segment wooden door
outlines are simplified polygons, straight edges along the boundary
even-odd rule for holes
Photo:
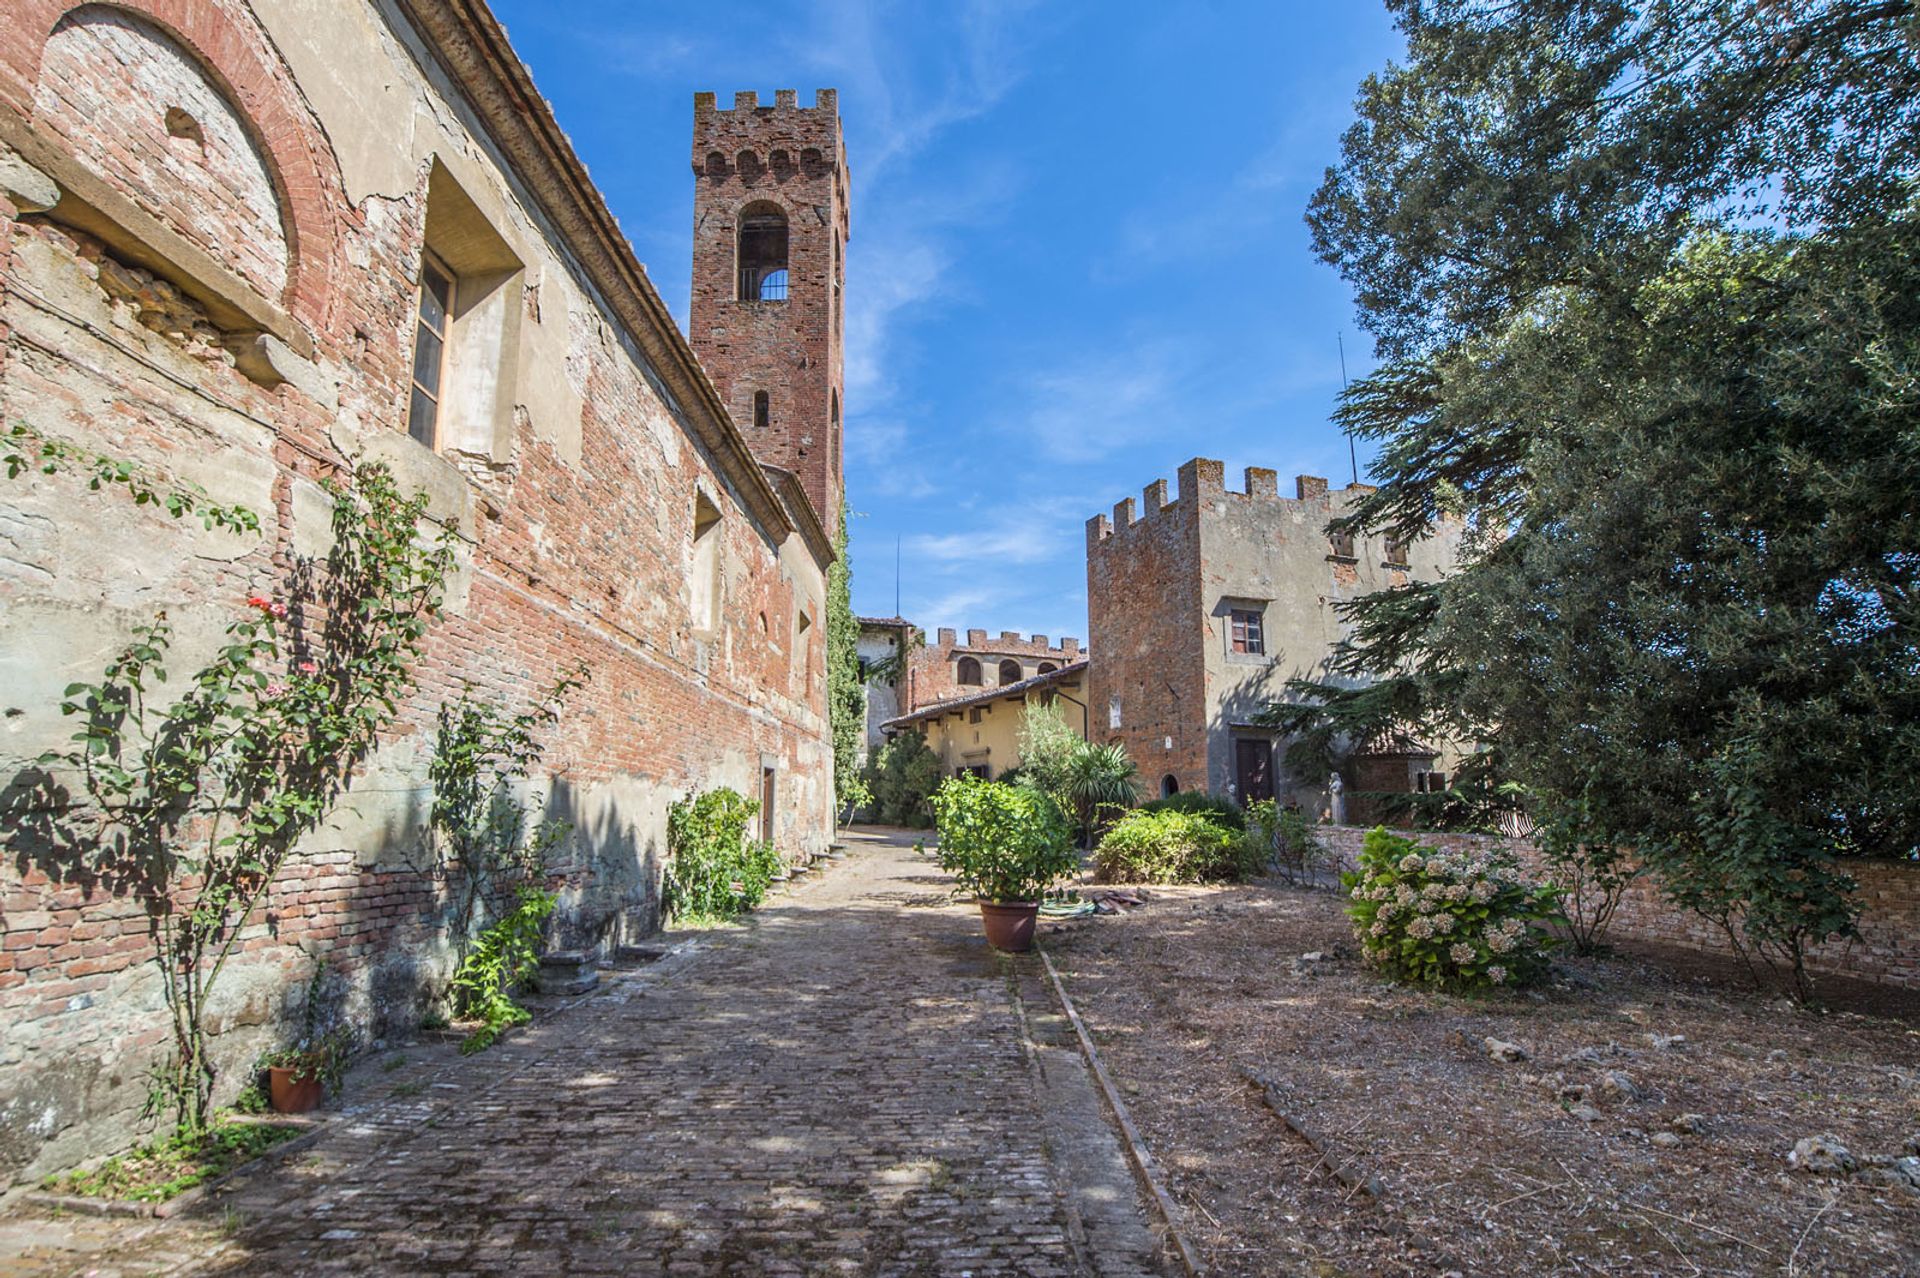
[[[1235,742],[1235,770],[1238,799],[1242,805],[1274,798],[1274,792],[1271,768],[1272,745],[1264,739],[1239,738]]]

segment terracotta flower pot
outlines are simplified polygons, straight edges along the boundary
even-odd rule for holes
[[[272,1107],[277,1112],[291,1114],[305,1113],[318,1107],[324,1096],[323,1082],[318,1077],[294,1079],[294,1069],[287,1067],[271,1067],[269,1071],[270,1081],[270,1099]]]
[[[993,902],[981,900],[979,904],[986,936],[991,946],[1002,951],[1021,953],[1029,951],[1032,947],[1039,906],[1039,902]]]

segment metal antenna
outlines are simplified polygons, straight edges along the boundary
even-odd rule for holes
[[[1343,386],[1343,396],[1348,389],[1349,383],[1344,358],[1343,331],[1336,330],[1336,338],[1338,347]],[[1351,429],[1342,428],[1348,437],[1350,456],[1350,464],[1352,472],[1352,482],[1357,485],[1358,481],[1357,466],[1357,455]]]
[[[901,573],[900,569],[901,561],[901,541],[900,534],[896,532],[896,607],[894,615],[897,618],[901,616],[901,604],[900,589]]]

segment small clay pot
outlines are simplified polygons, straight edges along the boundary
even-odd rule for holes
[[[324,1086],[319,1078],[308,1077],[296,1080],[294,1068],[286,1067],[270,1067],[269,1074],[271,1106],[276,1112],[291,1114],[305,1113],[318,1107],[324,1096]]]
[[[982,899],[979,904],[987,940],[992,947],[1007,952],[1024,953],[1032,948],[1039,906],[1039,902],[990,902]]]

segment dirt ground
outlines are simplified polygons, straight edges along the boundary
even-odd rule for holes
[[[1872,1160],[1905,1154],[1920,1134],[1920,997],[1826,987],[1827,1011],[1799,1011],[1717,960],[1680,951],[1561,959],[1548,986],[1474,999],[1386,985],[1363,967],[1334,893],[1255,884],[1247,887],[1150,889],[1139,911],[1050,927],[1046,944],[1185,1217],[1179,1223],[1213,1275],[1421,1275],[1920,1275],[1920,1197]],[[1811,1174],[1788,1165],[1796,1140],[1835,1136],[1864,1167],[1853,1176]],[[1358,1190],[1333,1177],[1319,1152],[1282,1122],[1247,1074],[1263,1077]],[[1496,1061],[1483,1043],[1489,1037],[1521,1046],[1526,1060]]]

